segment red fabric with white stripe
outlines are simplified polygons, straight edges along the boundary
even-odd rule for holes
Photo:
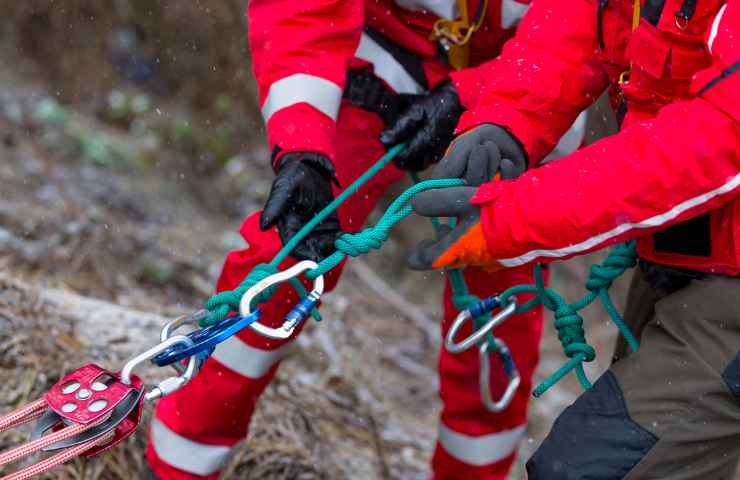
[[[336,133],[335,119],[341,93],[345,86],[347,70],[367,63],[355,58],[364,25],[370,26],[388,38],[421,57],[429,88],[450,76],[450,68],[437,60],[437,45],[429,39],[429,32],[438,17],[430,12],[414,11],[401,7],[392,0],[303,0],[299,2],[278,2],[274,0],[250,0],[248,8],[249,38],[253,69],[259,88],[259,98],[266,124],[270,149],[278,146],[283,154],[289,151],[312,151],[325,154],[333,161],[337,160],[334,149]],[[489,0],[483,26],[473,37],[471,44],[471,63],[478,64],[491,59],[499,52],[505,40],[513,34],[514,28],[502,28],[502,11],[522,11],[528,0]],[[463,100],[474,98],[480,79],[471,70],[470,75],[461,72],[456,79]],[[475,14],[480,0],[468,0],[469,15]],[[296,81],[281,88],[280,81],[297,75]],[[448,0],[453,6],[458,0]],[[410,3],[424,4],[422,0]]]
[[[157,442],[158,421],[185,441],[188,453],[184,461],[198,457],[199,450],[221,446],[230,447],[245,437],[256,401],[277,370],[277,362],[256,379],[242,375],[218,361],[225,356],[218,349],[198,375],[184,388],[159,402],[147,453],[148,463],[162,480],[216,479],[217,472],[200,475],[185,472],[166,462],[163,456],[172,455],[181,457],[183,448],[173,454],[165,442]],[[542,313],[538,310],[521,317],[512,318],[496,332],[511,348],[522,376],[522,386],[509,408],[500,414],[492,414],[483,409],[478,399],[478,354],[471,352],[457,356],[442,352],[440,363],[441,393],[444,404],[442,420],[448,428],[460,434],[474,437],[487,434],[497,447],[495,434],[524,426],[526,419],[526,410],[542,325]],[[348,184],[384,152],[377,139],[383,124],[377,116],[345,104],[341,110],[336,148],[341,158],[350,157],[355,161],[337,163],[337,174],[342,184]],[[256,264],[269,261],[281,246],[276,231],[261,232],[258,227],[258,212],[247,218],[240,231],[250,247],[229,253],[218,286],[219,290],[232,288],[239,284]],[[436,479],[470,478],[505,480],[520,437],[508,435],[501,447],[511,453],[488,465],[474,466],[460,461],[438,446],[433,463]],[[380,197],[391,184],[404,175],[391,165],[339,209],[344,230],[358,230]],[[526,271],[511,270],[505,273],[493,274],[474,271],[468,274],[471,291],[482,296],[491,294],[511,284],[532,281]],[[293,290],[286,286],[281,288],[268,304],[263,306],[262,322],[276,327],[296,300]],[[281,342],[269,341],[248,329],[238,335],[239,340],[259,351],[274,350],[282,346]],[[495,359],[492,370],[492,386],[503,389],[503,373]],[[448,291],[445,295],[445,330],[455,314]],[[328,290],[335,286],[338,276],[336,271],[327,278]],[[249,358],[234,364],[235,368],[248,367]],[[181,445],[169,436],[169,447]],[[474,440],[467,448],[475,448]]]
[[[598,49],[595,29],[596,1],[578,0],[566,4],[555,0],[537,0],[513,40],[505,47],[503,55],[489,66],[496,74],[491,76],[475,110],[464,114],[459,127],[461,131],[482,123],[495,123],[506,126],[520,139],[535,163],[552,146],[584,105],[601,92],[620,70],[608,60],[625,65],[634,60],[630,82],[625,88],[629,109],[622,131],[556,162],[534,170],[514,181],[482,185],[473,201],[482,205],[482,223],[491,253],[506,267],[566,258],[639,236],[639,255],[659,263],[733,275],[740,275],[740,211],[736,201],[740,180],[740,131],[738,111],[740,103],[740,73],[731,74],[697,98],[697,91],[739,58],[739,0],[730,0],[718,26],[711,55],[704,43],[722,1],[699,0],[696,14],[685,31],[677,28],[672,17],[682,1],[668,0],[656,30],[643,19],[638,29],[630,35],[631,1],[611,2],[605,17],[606,50]],[[711,211],[711,257],[702,257],[655,251],[650,233]]]

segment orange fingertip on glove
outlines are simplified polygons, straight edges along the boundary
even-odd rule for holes
[[[457,241],[433,262],[432,266],[436,269],[445,267],[452,268],[467,266],[476,266],[491,272],[500,270],[504,268],[501,264],[496,261],[489,253],[481,224],[477,223]]]

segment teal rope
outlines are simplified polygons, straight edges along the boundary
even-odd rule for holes
[[[447,268],[445,272],[446,277],[449,282],[452,293],[452,303],[456,310],[461,311],[466,310],[470,308],[481,300],[478,296],[470,294],[469,288],[464,277],[463,269],[455,268]],[[483,315],[473,319],[475,330],[482,328],[491,318],[490,311]],[[493,334],[489,333],[486,338],[489,343],[489,353],[493,354],[497,348]],[[439,231],[441,223],[437,217],[431,217],[430,221],[435,232]],[[423,182],[416,172],[410,172],[410,176],[413,182],[417,184]],[[448,219],[448,226],[454,227],[457,219],[452,218]]]
[[[634,352],[638,349],[638,343],[615,308],[608,292],[612,282],[629,268],[636,264],[636,253],[635,242],[630,242],[615,247],[602,264],[592,266],[586,286],[588,293],[570,305],[553,289],[545,287],[541,266],[534,266],[535,285],[514,285],[501,294],[502,303],[507,303],[512,296],[528,293],[534,294],[533,298],[524,304],[518,306],[516,312],[523,313],[541,304],[555,314],[554,324],[568,361],[535,388],[534,395],[539,396],[573,370],[583,388],[588,390],[591,386],[583,368],[583,362],[594,361],[596,351],[586,342],[582,316],[577,313],[598,298]],[[279,265],[306,235],[394,158],[404,148],[402,144],[391,149],[300,230],[278,253],[269,264],[257,265],[240,286],[233,290],[219,293],[207,301],[205,305],[210,314],[200,323],[204,326],[213,324],[225,318],[232,311],[238,311],[241,299],[246,291],[261,280],[277,272]],[[336,252],[320,262],[317,268],[306,273],[307,278],[314,279],[336,267],[348,256],[357,256],[367,253],[371,249],[379,249],[388,238],[388,233],[391,228],[412,213],[412,207],[408,203],[415,195],[425,190],[461,186],[465,182],[460,179],[444,179],[421,181],[414,177],[417,183],[408,189],[392,203],[375,226],[367,228],[356,234],[344,234],[335,242]],[[446,271],[453,293],[453,305],[459,310],[464,310],[478,302],[479,298],[470,294],[461,269],[450,269]],[[268,301],[278,286],[272,286],[254,298],[254,305]],[[296,278],[289,281],[302,297],[306,295],[305,288]],[[480,328],[491,316],[486,315],[475,320],[476,328]],[[439,228],[439,221],[433,217],[432,222],[435,228]],[[318,311],[314,309],[311,314],[319,321]],[[488,334],[488,341],[493,343],[493,334]]]
[[[502,303],[508,303],[511,297],[527,293],[535,293],[534,299],[517,307],[517,313],[523,313],[540,304],[554,313],[555,320],[554,324],[564,351],[569,360],[555,372],[538,385],[533,392],[534,396],[539,397],[571,371],[575,371],[578,381],[584,389],[589,389],[591,384],[583,368],[583,363],[593,361],[595,357],[595,349],[586,341],[582,316],[578,312],[585,308],[598,298],[608,314],[628,343],[632,351],[636,351],[640,345],[614,306],[608,292],[614,280],[624,273],[626,269],[636,265],[637,257],[635,241],[616,245],[602,263],[591,267],[589,278],[586,283],[587,293],[577,301],[569,304],[555,290],[545,287],[541,265],[534,266],[535,285],[518,285],[508,288],[501,296]]]
[[[206,302],[205,307],[209,313],[201,322],[201,326],[212,325],[224,319],[233,311],[238,311],[241,299],[246,291],[261,280],[278,271],[279,264],[287,258],[296,245],[329,215],[337,209],[346,199],[357,191],[393,159],[404,148],[403,143],[392,148],[370,168],[344,190],[328,205],[305,225],[291,238],[268,264],[257,265],[237,288],[214,295]],[[317,268],[306,273],[307,278],[312,279],[326,273],[338,265],[348,256],[357,256],[365,253],[371,249],[378,249],[387,239],[389,229],[413,212],[412,207],[408,203],[417,193],[431,189],[463,185],[464,181],[460,179],[428,180],[411,187],[395,200],[374,227],[369,227],[356,234],[344,234],[334,243],[337,251],[320,262]],[[267,301],[277,289],[277,285],[260,293],[254,300],[253,306]],[[292,279],[290,283],[303,297],[307,291],[297,279]],[[313,309],[312,314],[319,321],[318,309]]]

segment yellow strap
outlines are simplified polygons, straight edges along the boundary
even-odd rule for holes
[[[632,29],[633,31],[638,27],[640,20],[641,13],[641,9],[640,0],[634,0],[633,9],[632,25]]]
[[[639,25],[641,14],[641,9],[640,0],[634,0],[633,7],[632,28],[633,32]],[[621,85],[625,83],[629,78],[631,70],[631,64],[629,69],[621,73],[617,82]]]
[[[471,23],[468,12],[467,4],[467,0],[457,0],[460,16],[458,19],[452,20],[441,18],[435,22],[432,33],[430,37],[433,40],[444,38],[454,45],[462,46],[468,43],[474,32],[478,30],[483,22],[487,8],[488,0],[481,0],[482,4],[480,8],[482,14]]]
[[[469,20],[467,8],[467,0],[457,0],[458,7],[462,21],[467,27],[469,24]]]

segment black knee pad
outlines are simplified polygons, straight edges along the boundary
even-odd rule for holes
[[[591,389],[583,394],[558,417],[551,431],[527,464],[528,480],[620,480],[639,462],[659,439],[633,421],[629,416],[621,389],[614,374],[608,371],[595,383]]]

